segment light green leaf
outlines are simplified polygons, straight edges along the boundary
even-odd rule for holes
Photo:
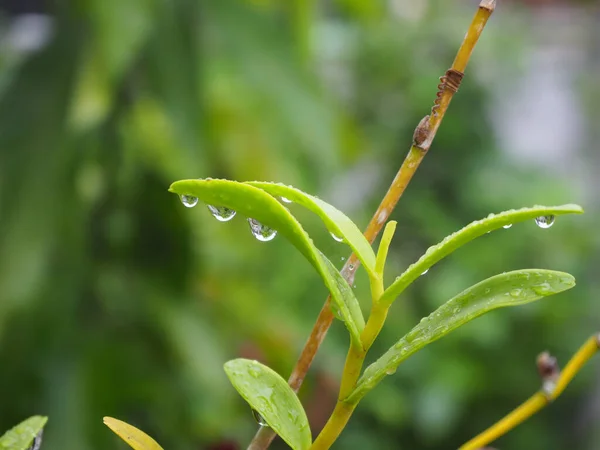
[[[247,184],[226,180],[205,179],[207,180],[184,180],[173,183],[169,190],[176,194],[196,197],[209,205],[226,207],[234,210],[243,215],[256,219],[262,224],[270,227],[289,240],[304,256],[313,266],[321,276],[331,294],[335,307],[350,333],[354,345],[361,346],[360,335],[364,327],[364,319],[358,303],[351,289],[332,264],[315,246],[313,242],[293,215],[277,200],[262,189]]]
[[[104,424],[105,424],[124,441],[135,450],[163,450],[162,448],[154,439],[135,427],[115,418],[108,417],[103,417]]]
[[[506,211],[498,214],[491,214],[487,217],[473,222],[456,232],[448,236],[438,244],[429,248],[419,260],[413,264],[387,288],[379,301],[383,304],[391,304],[404,290],[408,286],[433,265],[463,245],[486,233],[515,223],[534,219],[541,216],[555,216],[567,214],[580,214],[584,212],[580,206],[571,204],[553,207],[539,206]]]
[[[524,304],[572,288],[575,284],[575,279],[568,273],[536,269],[529,269],[500,274],[483,281],[469,288],[447,302],[423,320],[376,361],[367,368],[359,380],[355,389],[346,400],[353,403],[358,401],[388,374],[392,374],[401,362],[420,349],[479,316],[497,308]]]
[[[297,396],[282,377],[270,368],[256,361],[244,359],[236,359],[227,362],[224,366],[226,373],[235,389],[279,436],[294,450],[304,450],[310,448],[312,441],[311,432],[306,414]]]
[[[361,262],[367,272],[371,277],[375,276],[375,262],[376,258],[373,249],[363,234],[350,218],[334,207],[318,198],[308,194],[296,188],[278,183],[260,182],[255,181],[245,183],[262,189],[274,196],[283,197],[310,210],[319,216],[331,233],[348,244]]]
[[[34,439],[41,434],[48,419],[47,417],[39,416],[32,416],[6,432],[0,439],[0,450],[27,450],[31,448],[34,443]]]

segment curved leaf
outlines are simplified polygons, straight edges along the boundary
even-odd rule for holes
[[[426,252],[418,261],[414,263],[386,289],[380,300],[382,304],[391,304],[402,292],[424,272],[436,263],[463,245],[488,232],[526,220],[531,220],[541,216],[554,216],[566,214],[580,214],[584,212],[580,206],[571,204],[553,207],[539,206],[506,211],[498,214],[491,214],[487,217],[473,222],[456,232],[448,236],[438,244],[429,248]]]
[[[0,450],[27,450],[37,444],[38,448],[39,448],[39,441],[45,425],[48,419],[47,417],[39,416],[32,416],[6,432],[0,439]],[[36,439],[38,442],[34,442]]]
[[[117,419],[109,417],[104,417],[103,420],[104,424],[106,425],[124,441],[135,450],[163,450],[161,446],[151,437],[142,431],[127,423]]]
[[[312,441],[311,433],[307,417],[299,399],[283,378],[270,368],[256,361],[244,359],[236,359],[227,362],[224,366],[225,371],[232,384],[237,391],[277,434],[291,447],[295,450],[304,450],[310,448]]]
[[[330,261],[317,249],[308,235],[292,214],[272,196],[260,188],[245,184],[227,180],[205,179],[207,180],[184,180],[173,183],[169,190],[177,194],[196,197],[208,204],[216,206],[223,206],[234,210],[276,230],[293,244],[313,266],[321,276],[331,295],[336,308],[350,333],[353,344],[361,346],[360,335],[364,327],[364,319],[358,303],[351,289],[341,275],[332,276],[332,266],[336,274],[340,274]]]
[[[370,244],[360,230],[353,221],[340,211],[331,205],[314,196],[308,194],[296,188],[279,183],[261,182],[256,181],[244,183],[260,188],[274,196],[283,197],[308,209],[318,215],[331,233],[337,237],[342,238],[344,242],[348,244],[361,262],[367,272],[371,277],[375,277],[375,263],[376,259],[375,254]]]
[[[530,269],[504,273],[485,280],[469,288],[447,302],[425,318],[375,362],[366,368],[355,389],[345,401],[356,402],[361,398],[388,374],[392,374],[401,362],[425,346],[444,336],[453,330],[483,314],[498,308],[524,304],[572,288],[575,284],[575,279],[568,273],[536,269]]]

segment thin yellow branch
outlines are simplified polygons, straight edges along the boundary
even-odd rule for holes
[[[600,334],[596,334],[588,339],[571,359],[566,366],[558,378],[554,387],[549,393],[543,389],[536,393],[525,402],[498,422],[483,432],[460,447],[459,450],[477,450],[487,445],[514,428],[542,409],[559,396],[574,377],[591,357],[600,350]]]

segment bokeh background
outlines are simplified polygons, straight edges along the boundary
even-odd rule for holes
[[[121,418],[152,434],[166,449],[244,449],[257,427],[247,406],[228,383],[221,364],[239,355],[259,359],[287,378],[327,294],[314,270],[281,238],[265,244],[253,239],[243,218],[219,224],[202,205],[187,210],[167,189],[174,179],[208,177],[286,182],[323,198],[365,226],[407,152],[414,127],[432,105],[438,78],[449,66],[475,10],[478,1],[442,0],[94,0],[66,1],[16,0],[1,2],[0,27],[0,430],[34,414],[50,415],[43,446],[44,450],[81,450],[126,448],[101,422],[104,415]],[[501,1],[486,30],[431,150],[392,217],[400,223],[389,259],[390,279],[448,234],[489,213],[536,204],[582,203],[585,216],[564,216],[548,231],[527,222],[481,237],[431,269],[398,300],[370,357],[374,359],[434,308],[473,283],[506,270],[537,267],[573,272],[579,282],[574,290],[530,305],[496,311],[463,327],[414,356],[363,400],[335,449],[453,449],[507,413],[540,386],[534,363],[537,353],[549,349],[563,364],[589,335],[600,330],[599,146],[600,7],[597,1]],[[600,357],[583,370],[559,401],[494,444],[500,449],[600,449]],[[300,393],[316,434],[333,406],[348,340],[344,327],[336,321]],[[332,239],[313,216],[293,208],[323,251],[341,266],[349,248]],[[354,288],[367,308],[369,288],[361,273]]]

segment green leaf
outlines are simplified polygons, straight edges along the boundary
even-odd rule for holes
[[[524,304],[572,288],[575,284],[575,279],[568,273],[536,269],[529,269],[500,274],[485,280],[469,288],[450,300],[424,319],[376,361],[367,368],[359,380],[355,389],[346,400],[353,403],[358,401],[387,375],[394,373],[399,364],[415,352],[475,318],[497,308]]]
[[[161,446],[152,438],[142,431],[131,425],[127,424],[127,423],[117,419],[109,417],[103,417],[104,424],[105,424],[124,441],[135,450],[163,450]]]
[[[226,362],[224,366],[225,371],[235,389],[281,438],[294,450],[304,450],[310,448],[312,441],[311,432],[306,414],[297,396],[282,377],[270,368],[256,361],[244,359],[237,359]]]
[[[541,216],[554,216],[566,214],[580,214],[584,212],[580,206],[571,204],[553,207],[539,206],[506,211],[498,214],[491,214],[487,217],[473,222],[456,232],[448,236],[438,244],[429,248],[419,260],[413,264],[387,288],[379,301],[383,304],[391,304],[402,292],[424,272],[436,263],[463,245],[488,232],[519,222],[534,219]]]
[[[256,219],[261,223],[274,229],[281,235],[285,237],[297,248],[319,273],[331,294],[335,307],[350,333],[354,345],[361,346],[360,335],[364,327],[364,319],[357,300],[348,284],[329,260],[317,249],[308,235],[297,220],[281,203],[268,193],[261,189],[248,184],[225,180],[205,179],[207,180],[184,180],[173,183],[169,190],[176,194],[196,197],[207,204],[226,207],[234,210],[243,215]]]
[[[278,183],[260,182],[255,182],[244,183],[260,188],[274,196],[283,197],[310,210],[319,216],[331,233],[348,244],[361,262],[367,272],[371,277],[375,277],[375,264],[376,258],[373,249],[363,234],[353,221],[340,211],[331,205],[323,201],[296,188]]]
[[[47,417],[39,416],[32,416],[14,427],[5,433],[0,439],[0,450],[27,450],[31,448],[35,438],[42,433],[44,427],[48,419]]]

